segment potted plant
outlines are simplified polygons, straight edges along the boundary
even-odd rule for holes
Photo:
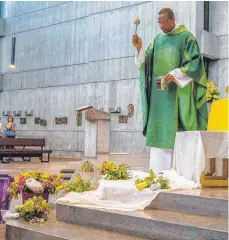
[[[65,184],[63,178],[62,180],[61,174],[54,174],[48,173],[41,171],[30,171],[26,172],[21,172],[10,185],[9,191],[12,196],[16,199],[17,199],[19,194],[23,194],[22,195],[23,204],[27,199],[34,197],[32,196],[41,196],[47,201],[48,201],[49,195],[55,194],[59,192],[60,190],[64,189],[66,184]],[[41,184],[43,188],[43,192],[39,193],[34,193],[26,184],[26,180],[28,180],[29,179],[34,179]]]
[[[80,174],[82,178],[82,179],[87,180],[92,180],[94,172],[94,164],[89,161],[85,161],[87,162],[84,162],[80,169]]]
[[[38,197],[34,196],[34,197],[27,200],[26,200],[24,204],[16,206],[15,208],[15,212],[19,213],[19,217],[24,220],[27,221],[34,223],[32,222],[37,222],[41,223],[47,221],[48,219],[48,215],[50,212],[51,208],[47,201],[40,196]]]

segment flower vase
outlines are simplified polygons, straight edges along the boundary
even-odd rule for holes
[[[44,198],[42,199],[45,199],[48,203],[49,197],[49,193],[31,193],[23,192],[22,195],[22,199],[23,205],[25,201],[29,199],[34,197],[34,196],[38,197],[40,196]]]

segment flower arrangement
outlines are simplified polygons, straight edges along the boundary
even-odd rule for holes
[[[110,162],[104,162],[99,166],[99,170],[100,174],[105,175],[105,179],[108,180],[126,180],[130,178],[130,177],[127,171],[129,168],[129,166],[123,165],[115,165],[113,160],[108,161]]]
[[[160,184],[160,188],[163,189],[169,189],[170,187],[170,183],[168,179],[162,176],[157,176],[151,169],[149,172],[149,177],[147,177],[143,179],[136,179],[135,184],[135,185],[138,190],[142,190],[142,189],[150,187],[153,184]]]
[[[48,220],[48,215],[50,212],[51,208],[47,201],[42,198],[43,197],[38,197],[34,196],[34,197],[27,200],[24,204],[16,206],[15,208],[15,212],[19,213],[19,217],[24,220],[27,221],[34,223],[35,222],[40,222],[40,223],[44,222]]]
[[[82,179],[80,175],[77,175],[75,180],[71,181],[70,183],[66,185],[66,191],[69,192],[76,192],[80,193],[83,192],[90,191],[94,190],[93,183],[92,185],[91,181],[86,180]]]
[[[215,85],[213,81],[211,81],[207,83],[207,93],[206,91],[207,102],[212,102],[214,100],[219,99],[219,95],[220,95],[218,88]]]
[[[53,194],[55,194],[61,190],[65,188],[66,185],[63,180],[61,174],[54,174],[48,173],[41,171],[30,171],[26,172],[21,172],[10,185],[9,191],[12,196],[16,199],[17,199],[19,194],[26,193],[33,193],[26,185],[26,180],[30,178],[34,179],[42,184],[42,185],[44,189],[44,193]]]
[[[84,163],[81,168],[80,171],[83,172],[94,172],[94,164],[89,161],[88,161],[84,162]]]

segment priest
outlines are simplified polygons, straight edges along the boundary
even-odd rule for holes
[[[176,132],[183,131],[206,130],[208,117],[206,100],[207,80],[203,60],[196,40],[192,33],[188,31],[184,25],[177,25],[173,11],[168,8],[162,8],[158,14],[158,23],[162,32],[157,35],[145,51],[140,37],[135,33],[133,37],[133,43],[137,50],[135,58],[135,62],[140,70],[140,84],[143,124],[143,133],[146,138],[146,145],[151,147],[150,156],[150,168],[156,172],[164,170],[170,170],[172,167],[172,158]],[[165,86],[164,90],[158,90],[156,80],[162,78]]]

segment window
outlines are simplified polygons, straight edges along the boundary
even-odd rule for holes
[[[209,64],[210,59],[206,57],[203,57],[204,64],[207,78],[208,78],[208,74],[209,70],[208,72]]]
[[[204,1],[204,30],[209,31],[209,1]]]
[[[12,37],[12,44],[11,55],[11,59],[10,68],[15,68],[15,51],[16,41],[16,37]]]
[[[0,1],[0,18],[4,17],[3,16],[3,6],[4,2],[2,1]]]

